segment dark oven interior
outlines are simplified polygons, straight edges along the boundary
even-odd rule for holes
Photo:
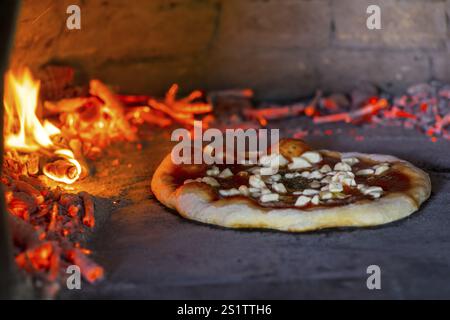
[[[4,129],[2,182],[4,189],[1,228],[1,275],[3,296],[17,298],[413,298],[450,297],[450,286],[441,285],[449,270],[448,212],[450,185],[450,25],[450,0],[244,0],[115,0],[39,1],[25,0],[20,2],[6,1],[1,4],[2,43],[8,44],[1,51]],[[173,146],[169,134],[177,127],[191,128],[195,119],[212,128],[280,128],[281,136],[301,138],[318,148],[388,154],[404,158],[430,173],[434,193],[421,212],[403,221],[379,228],[323,231],[303,234],[230,230],[187,221],[158,203],[150,190],[150,180],[157,166]],[[383,291],[366,290],[366,268],[373,263],[384,267]],[[80,265],[83,279],[80,291],[66,287],[68,265]],[[381,8],[381,29],[369,29],[367,8],[375,4]],[[12,134],[18,125],[13,116],[28,115],[22,141]],[[26,104],[28,98],[35,107],[11,110],[11,105]],[[60,130],[57,139],[46,140],[45,131]],[[45,146],[50,144],[61,153],[49,155]]]

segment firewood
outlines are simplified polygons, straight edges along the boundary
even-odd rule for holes
[[[57,101],[45,101],[44,106],[46,112],[45,115],[48,116],[56,115],[62,113],[69,113],[74,112],[81,107],[92,100],[92,97],[79,97],[73,98],[64,99]]]
[[[208,100],[213,100],[218,97],[224,97],[241,98],[245,98],[249,99],[254,97],[254,93],[252,89],[227,89],[229,90],[224,90],[212,91],[208,93]]]
[[[117,124],[125,136],[127,140],[132,141],[136,140],[136,136],[129,124],[125,119],[124,114],[124,106],[113,92],[104,84],[98,80],[91,80],[90,85],[90,93],[93,95],[98,97],[104,101],[107,106],[113,110],[116,116]]]
[[[40,192],[40,191],[36,189],[31,185],[24,181],[17,180],[14,183],[15,188],[19,191],[21,191],[25,192],[34,198],[37,204],[41,204],[44,202],[44,198]]]
[[[9,224],[13,239],[14,243],[18,246],[25,248],[31,248],[36,246],[40,244],[39,235],[38,231],[33,228],[33,226],[21,219],[13,215],[9,215],[8,218]]]
[[[147,106],[139,106],[128,109],[126,116],[127,120],[131,121],[135,124],[139,125],[145,123],[153,124],[162,127],[166,127],[172,124],[172,121],[164,116],[164,114],[155,112]]]
[[[186,97],[181,99],[177,100],[176,96],[178,92],[179,88],[177,84],[173,84],[169,89],[164,100],[160,101],[153,98],[148,99],[148,105],[155,110],[163,112],[176,121],[191,128],[194,124],[194,115],[199,114],[205,114],[212,111],[212,106],[210,103],[196,102],[193,101],[202,97],[201,91],[194,91]]]
[[[69,142],[69,146],[73,152],[76,160],[80,163],[82,170],[82,171],[79,178],[82,179],[89,175],[90,171],[89,166],[85,157],[83,153],[83,146],[82,142],[78,139],[71,139]]]
[[[104,274],[103,268],[101,267],[86,256],[80,249],[75,248],[67,252],[68,257],[74,264],[79,266],[82,275],[84,279],[88,281],[89,283],[93,283],[103,278]]]
[[[35,200],[32,196],[27,193],[23,192],[13,192],[12,199],[9,201],[7,209],[14,215],[20,217],[25,220],[28,220],[30,215],[37,211],[37,206]]]
[[[50,222],[48,225],[47,230],[48,232],[52,232],[56,231],[57,217],[58,219],[59,212],[59,208],[57,203],[53,203],[52,209],[50,213]]]
[[[61,178],[65,177],[70,179],[74,179],[77,175],[78,171],[77,167],[73,164],[66,160],[61,159],[50,163],[47,163],[44,167],[43,171],[47,174]]]
[[[35,177],[22,175],[18,178],[23,181],[29,184],[34,188],[40,191],[41,191],[47,188],[42,182],[42,181]]]
[[[386,99],[381,99],[374,103],[371,103],[361,108],[354,111],[335,114],[323,116],[315,116],[313,119],[314,123],[318,124],[322,123],[333,122],[337,122],[341,121],[350,122],[356,121],[366,116],[371,116],[377,113],[382,109],[387,108],[389,104]]]
[[[86,192],[81,192],[78,194],[82,197],[84,205],[84,211],[83,224],[92,229],[95,225],[94,206],[94,202],[92,196]]]
[[[34,175],[38,174],[39,170],[39,162],[40,158],[39,154],[35,153],[36,154],[31,154],[26,164],[28,174],[33,175]]]
[[[81,204],[81,200],[79,196],[75,194],[65,193],[66,194],[62,194],[59,200],[59,203],[66,208],[68,208],[73,205],[77,206],[77,205]]]
[[[244,116],[250,119],[258,120],[262,118],[269,120],[277,120],[286,118],[296,116],[303,113],[305,109],[305,104],[294,104],[294,105],[282,107],[277,107],[277,106],[266,108],[259,109],[249,108],[243,110]]]

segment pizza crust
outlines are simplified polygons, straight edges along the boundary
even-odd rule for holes
[[[425,172],[409,163],[392,156],[355,153],[341,153],[325,150],[319,150],[319,152],[333,156],[363,158],[379,162],[391,162],[394,169],[398,170],[407,175],[410,180],[411,188],[405,192],[389,193],[376,200],[362,200],[348,205],[332,207],[315,207],[310,209],[292,208],[273,208],[263,207],[257,204],[251,198],[241,197],[218,198],[213,188],[203,183],[195,182],[179,186],[175,182],[174,172],[176,167],[171,160],[170,154],[165,158],[154,174],[151,184],[152,190],[158,200],[168,207],[177,210],[183,217],[200,222],[231,228],[261,228],[295,232],[309,231],[327,228],[340,227],[366,227],[380,225],[401,219],[417,211],[421,204],[431,195],[431,183],[429,177]]]

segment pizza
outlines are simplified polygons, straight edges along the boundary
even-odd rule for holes
[[[186,164],[174,165],[170,154],[164,159],[155,172],[151,184],[152,191],[158,200],[169,208],[174,209],[183,217],[204,223],[231,228],[261,228],[295,232],[299,232],[338,227],[364,227],[380,225],[404,218],[417,211],[423,202],[430,197],[431,185],[429,177],[425,172],[406,161],[387,155],[340,152],[325,150],[314,150],[301,140],[285,139],[279,143],[278,152],[273,152],[261,157],[257,163],[231,164]],[[279,170],[271,170],[276,165]]]

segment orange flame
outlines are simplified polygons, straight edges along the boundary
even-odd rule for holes
[[[78,161],[76,160],[72,151],[67,149],[58,149],[51,140],[51,136],[59,134],[60,130],[48,121],[41,123],[36,114],[39,98],[40,81],[34,79],[29,69],[26,68],[16,73],[11,71],[7,72],[5,79],[5,94],[4,98],[5,114],[5,148],[11,150],[16,150],[27,153],[35,152],[41,149],[51,150],[54,154],[67,160],[77,168],[77,174],[73,178],[64,177],[60,177],[44,172],[51,179],[68,184],[74,183],[79,177],[81,173],[81,167]]]

